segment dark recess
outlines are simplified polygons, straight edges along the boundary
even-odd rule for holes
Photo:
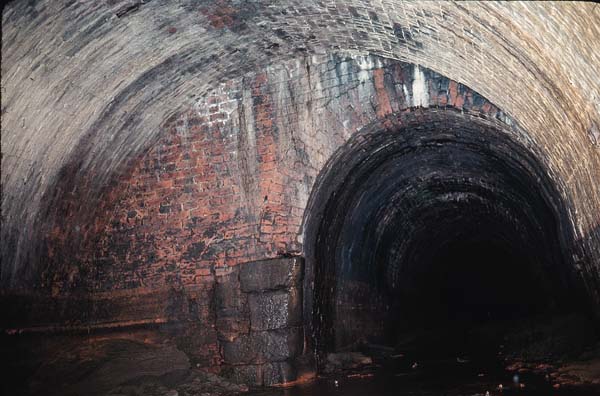
[[[358,343],[382,344],[396,346],[412,336],[442,329],[447,337],[443,343],[453,349],[480,348],[471,344],[470,329],[492,323],[513,323],[542,315],[563,315],[578,307],[584,307],[569,253],[574,243],[569,227],[566,206],[538,154],[520,142],[519,133],[496,120],[487,120],[453,110],[416,110],[363,131],[341,148],[327,166],[312,196],[306,223],[307,247],[307,282],[314,282],[314,296],[307,296],[305,309],[312,309],[312,343],[317,355],[352,348]]]

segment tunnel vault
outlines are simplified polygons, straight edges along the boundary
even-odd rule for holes
[[[477,92],[422,66],[373,56],[335,54],[292,61],[230,81],[164,122],[160,138],[111,174],[109,183],[99,183],[103,175],[83,170],[84,154],[66,165],[44,197],[44,211],[38,212],[30,252],[32,277],[20,276],[19,285],[29,279],[28,287],[4,291],[3,318],[11,334],[40,334],[72,332],[153,334],[160,340],[174,341],[196,366],[216,369],[238,381],[264,385],[294,380],[313,358],[360,340],[392,343],[395,336],[412,327],[513,317],[575,309],[586,312],[598,310],[592,252],[585,249],[596,237],[581,240],[573,226],[573,202],[564,179],[555,172],[542,146],[515,120]],[[85,144],[75,150],[86,152]]]
[[[394,344],[403,330],[443,327],[458,323],[465,327],[492,320],[522,319],[535,314],[561,312],[579,308],[584,300],[570,253],[574,243],[563,198],[524,132],[496,119],[449,109],[416,110],[396,115],[368,126],[354,136],[332,156],[316,184],[307,210],[305,246],[307,265],[307,282],[314,286],[314,300],[307,300],[306,311],[312,313],[312,332],[317,353],[348,349],[359,340],[376,344]]]
[[[454,311],[465,321],[560,310],[576,305],[600,318],[600,191],[598,45],[600,8],[592,4],[482,3],[392,2],[386,9],[363,1],[323,2],[221,1],[83,2],[78,1],[9,3],[2,15],[2,208],[0,294],[0,328],[9,346],[29,337],[71,334],[90,338],[110,335],[157,343],[174,342],[194,366],[224,372],[241,381],[260,385],[289,381],[297,376],[294,365],[311,352],[331,351],[368,332],[376,342],[402,331],[407,323],[423,326]]]

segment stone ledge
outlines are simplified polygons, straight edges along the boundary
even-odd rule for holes
[[[242,291],[247,293],[254,292],[263,292],[267,290],[276,290],[301,286],[303,274],[303,261],[302,257],[294,257],[292,258],[281,258],[250,262],[240,266],[240,281]]]

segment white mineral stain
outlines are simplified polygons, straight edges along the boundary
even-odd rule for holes
[[[365,56],[360,56],[355,59],[359,68],[358,78],[361,83],[367,82],[370,78],[370,71],[374,69],[375,65],[371,57]]]
[[[420,69],[420,68],[417,64],[414,69],[414,76],[412,89],[413,93],[413,106],[418,107],[416,106],[428,107],[429,101],[428,91],[424,74]]]

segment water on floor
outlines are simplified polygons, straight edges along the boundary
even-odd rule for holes
[[[273,388],[266,390],[251,392],[250,396],[421,396],[499,396],[586,396],[599,395],[598,390],[586,389],[571,390],[567,389],[555,389],[543,376],[525,375],[516,376],[503,370],[500,364],[488,363],[484,370],[482,362],[466,362],[459,358],[458,360],[451,360],[423,362],[407,369],[392,365],[367,372],[321,377],[311,382],[286,388]]]

